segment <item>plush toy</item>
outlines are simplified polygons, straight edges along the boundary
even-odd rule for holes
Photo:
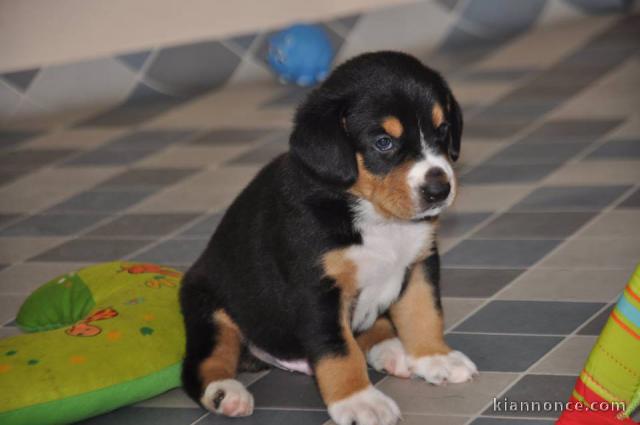
[[[556,424],[560,425],[598,425],[611,424],[620,425],[637,423],[629,418],[640,403],[640,267],[639,265],[611,314],[588,359],[578,379],[570,399],[571,410],[567,408]],[[597,409],[584,409],[583,406],[589,407],[592,403],[597,403]]]
[[[267,59],[269,64],[283,82],[289,82],[304,86],[312,85],[323,80],[328,74],[334,53],[331,43],[325,31],[318,25],[296,24],[277,33],[270,38]]]
[[[106,412],[156,395],[180,385],[180,365],[184,349],[184,331],[178,301],[178,289],[181,273],[159,265],[113,262],[93,266],[56,278],[37,289],[22,305],[16,320],[19,327],[29,333],[0,340],[0,425],[39,425],[69,423]]]

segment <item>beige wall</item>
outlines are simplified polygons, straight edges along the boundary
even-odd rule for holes
[[[411,0],[190,0],[0,0],[0,73],[44,65],[61,63],[164,45],[168,45],[204,39],[216,38],[280,26],[296,20],[318,20],[358,12],[380,6],[412,2]]]

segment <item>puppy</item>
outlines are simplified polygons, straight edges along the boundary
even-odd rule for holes
[[[455,200],[457,182],[451,163],[459,157],[463,122],[460,107],[442,77],[409,55],[393,52],[364,53],[338,67],[321,86],[315,89],[297,111],[289,150],[262,169],[231,205],[202,255],[185,275],[180,295],[187,342],[182,377],[187,394],[210,411],[229,416],[251,415],[254,398],[235,377],[242,365],[260,360],[283,368],[313,374],[331,418],[339,425],[384,425],[395,424],[401,414],[395,402],[371,385],[367,373],[367,361],[373,368],[400,377],[418,376],[433,384],[465,382],[477,373],[475,365],[462,353],[452,350],[444,341],[439,285],[439,259],[435,234],[438,215]]]

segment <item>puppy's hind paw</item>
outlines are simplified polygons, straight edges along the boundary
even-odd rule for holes
[[[372,386],[369,387],[350,396],[349,397],[329,405],[328,410],[331,417],[337,425],[395,425],[401,417],[400,410],[393,400]]]
[[[373,346],[367,353],[366,357],[370,366],[381,372],[386,372],[391,375],[403,378],[409,378],[411,374],[409,368],[407,355],[399,339],[393,338],[381,342]]]
[[[202,405],[210,411],[222,415],[231,417],[248,416],[253,413],[254,401],[253,397],[240,382],[234,379],[225,379],[227,380],[214,381],[209,384],[200,400]]]

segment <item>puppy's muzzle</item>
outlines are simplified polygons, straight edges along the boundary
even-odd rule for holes
[[[436,167],[432,167],[426,174],[424,184],[420,187],[420,192],[424,202],[428,205],[436,204],[445,201],[448,197],[451,191],[451,186],[446,174],[442,168]]]

